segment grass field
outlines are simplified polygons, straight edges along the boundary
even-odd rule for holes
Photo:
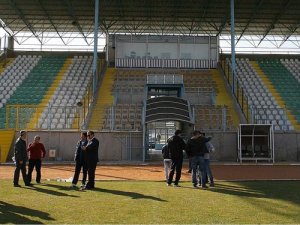
[[[218,182],[215,187],[205,190],[191,188],[190,182],[183,182],[179,188],[166,186],[164,182],[128,181],[100,181],[96,183],[96,189],[92,191],[80,191],[69,188],[70,183],[48,182],[28,188],[12,188],[12,180],[0,180],[1,184],[0,195],[0,223],[61,223],[119,223],[123,224],[136,223],[168,224],[173,223],[183,224],[208,223],[265,223],[300,223],[300,181],[269,181],[235,182]]]

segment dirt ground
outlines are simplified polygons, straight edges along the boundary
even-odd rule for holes
[[[269,164],[259,165],[255,164],[249,165],[244,165],[236,164],[226,165],[212,164],[212,170],[216,180],[300,180],[300,164],[294,165],[285,165]],[[97,167],[96,174],[96,180],[139,180],[160,181],[164,180],[163,164],[139,164],[129,165],[103,164],[100,163]],[[74,164],[48,164],[44,163],[42,167],[42,179],[55,179],[59,178],[63,179],[67,179],[73,176],[74,172]],[[14,165],[0,164],[0,179],[13,179]],[[191,174],[187,173],[187,165],[184,165],[182,172],[182,176],[181,180],[186,181],[190,181]],[[35,178],[35,171],[33,175]]]

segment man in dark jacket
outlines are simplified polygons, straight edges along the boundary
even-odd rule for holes
[[[201,183],[199,179],[199,182],[202,186],[202,188],[207,188],[206,183],[206,174],[204,164],[204,154],[206,153],[207,149],[205,143],[209,141],[210,141],[211,137],[207,138],[203,136],[202,135],[200,131],[195,130],[192,137],[188,142],[186,148],[186,152],[188,156],[192,158],[192,182],[194,187],[196,188],[198,183],[197,178],[197,174],[198,166],[201,172]]]
[[[87,135],[88,139],[88,143],[87,145],[82,147],[82,148],[86,153],[87,166],[88,178],[88,182],[85,187],[84,189],[93,189],[95,185],[95,172],[97,164],[98,160],[99,162],[98,155],[99,142],[94,136],[94,132],[92,131],[88,131]]]
[[[25,183],[25,186],[30,186],[26,173],[26,163],[28,159],[26,148],[26,138],[27,134],[26,131],[20,131],[20,135],[16,142],[14,146],[14,159],[16,166],[16,168],[14,174],[14,178],[13,183],[14,181],[14,187],[20,187],[19,183],[18,185],[20,170],[21,170],[24,183]]]
[[[82,132],[81,135],[81,139],[77,142],[75,154],[75,158],[74,159],[76,163],[75,167],[75,171],[74,176],[72,182],[72,187],[76,187],[76,185],[78,181],[81,169],[82,168],[83,177],[82,178],[82,183],[81,187],[84,187],[86,183],[87,174],[86,157],[86,152],[81,148],[88,144],[87,137],[87,132]]]
[[[181,177],[181,173],[183,160],[183,151],[185,148],[185,143],[181,137],[180,138],[180,134],[183,132],[180,130],[176,130],[175,133],[175,135],[168,139],[168,146],[170,157],[172,161],[171,168],[168,179],[167,185],[169,186],[171,185],[173,181],[173,177],[176,170],[176,175],[174,183],[174,186],[178,186],[179,181]]]

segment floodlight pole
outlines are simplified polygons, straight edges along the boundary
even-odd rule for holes
[[[231,21],[230,19],[231,25],[231,60],[232,78],[232,93],[235,94],[235,88],[236,72],[236,68],[235,51],[235,32],[234,15],[234,0],[230,0],[231,16]]]
[[[99,12],[99,0],[95,0],[95,13],[94,30],[94,46],[93,69],[93,93],[95,93],[97,85],[97,79],[98,75],[97,70],[97,63],[98,59],[97,55],[98,45],[98,36]]]

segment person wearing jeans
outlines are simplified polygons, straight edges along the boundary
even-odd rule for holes
[[[207,188],[206,183],[206,174],[204,162],[204,155],[207,151],[205,143],[209,141],[212,138],[208,138],[204,137],[200,131],[195,130],[192,135],[193,135],[188,141],[187,143],[186,150],[188,156],[192,158],[192,183],[195,188],[197,188],[199,182],[200,185],[201,183],[202,188]],[[200,170],[201,177],[198,181],[197,177],[197,174],[198,170]]]
[[[170,157],[168,146],[167,144],[163,146],[162,150],[163,158],[164,166],[164,170],[165,174],[166,182],[168,182],[168,178],[169,170],[171,166],[172,161]]]

